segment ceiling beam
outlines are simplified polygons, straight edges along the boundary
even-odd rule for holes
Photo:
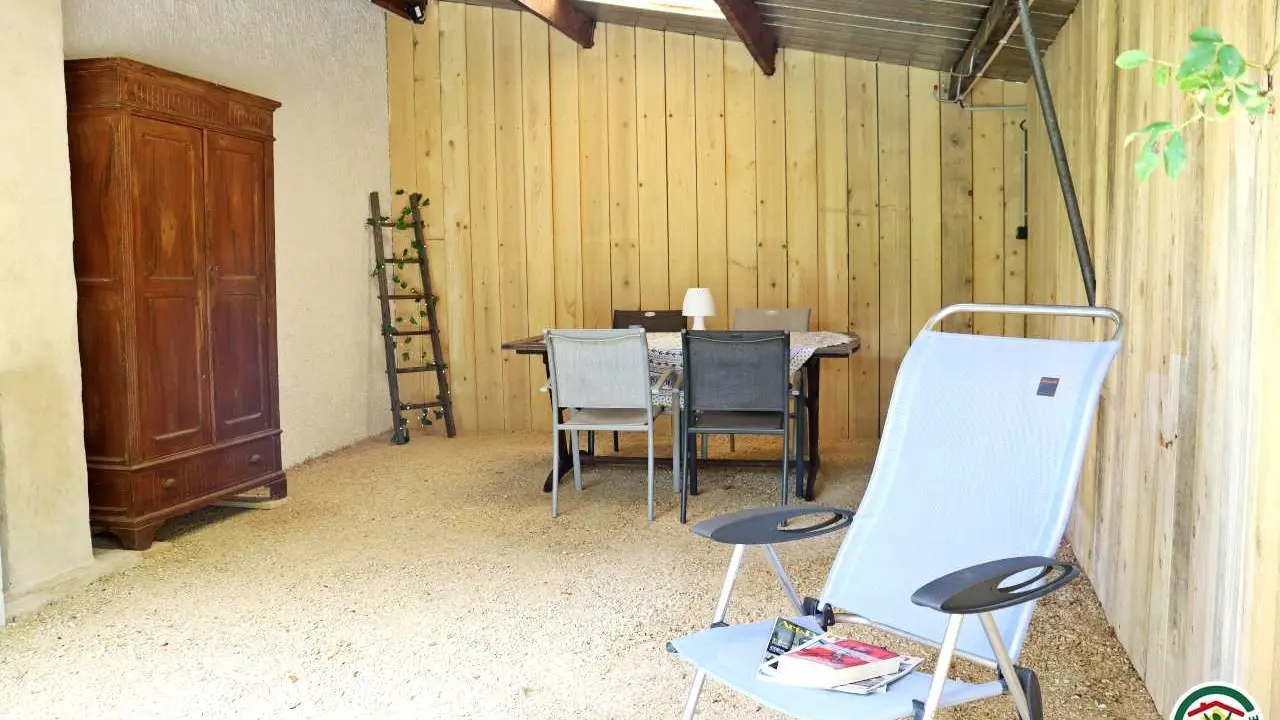
[[[1018,0],[992,0],[992,4],[965,50],[953,68],[946,99],[957,101],[964,99],[978,80],[982,78],[993,59],[1015,29],[1018,17]]]
[[[753,0],[716,0],[726,19],[749,51],[765,75],[774,75],[778,43],[772,30],[766,25],[758,7]]]
[[[596,21],[573,4],[572,0],[513,0],[518,4],[543,20],[549,25],[562,33],[584,48],[593,48]]]
[[[421,24],[425,19],[425,2],[414,2],[411,0],[370,0],[376,5],[382,8],[388,12],[409,21]],[[410,6],[414,6],[421,14],[416,17],[410,11]]]

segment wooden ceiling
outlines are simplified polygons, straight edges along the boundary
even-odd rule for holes
[[[1021,81],[1030,79],[1029,59],[1021,33],[1015,24],[1017,0],[755,0],[756,13],[749,0],[716,0],[725,9],[745,4],[765,29],[755,28],[781,46],[895,64],[968,74],[975,71],[988,78]],[[581,21],[585,16],[603,22],[721,38],[741,38],[761,60],[750,38],[744,34],[740,23],[731,24],[725,20],[650,11],[580,0],[463,0],[469,3],[512,9],[532,10],[546,17],[541,8],[571,13]],[[1030,7],[1039,48],[1043,53],[1052,43],[1080,0],[1032,0]],[[772,73],[771,61],[759,63],[766,73]]]

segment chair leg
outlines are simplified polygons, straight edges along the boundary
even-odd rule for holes
[[[1021,720],[1040,720],[1040,698],[1029,698],[1026,685],[1033,686],[1033,690],[1038,694],[1038,683],[1033,673],[1027,672],[1019,673],[1010,656],[991,613],[980,613],[979,618],[997,661],[998,668]],[[1024,678],[1024,674],[1031,677]]]
[[[551,514],[552,518],[557,517],[558,511],[558,489],[560,482],[559,478],[560,472],[559,465],[560,453],[558,439],[559,428],[553,422],[552,439],[552,453],[553,463],[551,479]]]
[[[684,709],[683,716],[683,720],[692,720],[695,714],[700,696],[705,680],[706,676],[705,672],[698,670],[695,674],[693,682]]]
[[[579,434],[576,430],[571,433],[571,448],[574,470],[574,481],[575,491],[581,492],[582,486],[580,450],[580,443]]]
[[[678,416],[673,414],[671,419],[672,425],[672,481],[673,493],[679,493],[681,485],[680,460],[681,456],[679,439],[681,434],[678,421]]]
[[[701,458],[704,460],[708,459],[709,455],[709,451],[710,435],[705,434],[700,436],[701,440]]]
[[[780,504],[785,507],[788,503],[788,489],[790,482],[789,454],[786,440],[790,427],[789,416],[784,415],[784,429],[782,447],[782,472],[780,484],[780,491],[781,497]]]
[[[647,439],[648,472],[647,481],[647,495],[648,519],[651,523],[654,519],[655,464],[654,447],[654,434],[652,420],[648,428]]]
[[[613,449],[615,454],[620,453],[620,433],[617,431],[613,431]]]
[[[965,615],[950,615],[949,620],[935,665],[934,676],[926,700],[922,705],[915,701],[916,705],[915,720],[933,720],[940,705],[942,695],[955,652]]]

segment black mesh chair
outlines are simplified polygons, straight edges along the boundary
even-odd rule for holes
[[[780,505],[788,503],[788,478],[790,469],[791,401],[793,393],[789,380],[790,351],[788,333],[776,331],[683,331],[682,336],[683,358],[681,428],[682,456],[686,464],[681,491],[680,522],[687,522],[688,496],[698,492],[696,437],[708,435],[774,435],[783,438],[782,469],[780,485]]]
[[[679,332],[687,328],[687,321],[680,310],[614,310],[612,317],[612,329],[627,329],[637,327],[643,328],[647,332]],[[588,434],[588,453],[595,453],[595,442],[594,431]],[[619,432],[613,432],[613,449],[615,453],[619,452]]]
[[[613,329],[622,329],[634,327],[641,327],[648,332],[679,332],[687,328],[687,320],[679,310],[614,310],[612,324]]]

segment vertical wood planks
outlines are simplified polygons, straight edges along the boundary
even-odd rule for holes
[[[900,91],[908,85],[908,70],[900,67],[881,64],[878,75],[879,181],[880,351],[879,355],[880,405],[878,422],[882,428],[897,371],[913,335],[911,327],[911,205],[909,112],[908,97]]]
[[[694,39],[690,36],[667,32],[665,39],[667,124],[667,187],[668,209],[669,308],[680,308],[686,290],[698,284],[698,235],[697,156],[695,150],[695,99]]]
[[[787,268],[787,223],[785,82],[786,66],[784,61],[772,77],[755,73],[756,156],[757,160],[756,191],[758,205],[757,222],[757,290],[759,307],[786,307],[788,295]]]
[[[552,233],[554,254],[555,320],[559,327],[569,328],[582,326],[584,319],[582,304],[583,278],[581,255],[581,187],[579,157],[580,139],[578,92],[579,81],[577,45],[561,33],[549,33],[549,43],[551,135]]]
[[[725,45],[725,124],[726,144],[727,280],[726,324],[732,324],[732,314],[736,308],[758,306],[757,279],[757,203],[755,77],[758,73],[754,60],[742,44],[730,42]]]
[[[521,36],[521,19],[519,13],[495,12],[493,18],[495,82],[494,103],[495,131],[495,173],[497,216],[496,230],[500,283],[500,331],[495,348],[504,340],[521,336],[528,332],[529,300],[527,284],[524,167],[526,132],[523,119]],[[505,429],[509,431],[530,429],[529,358],[499,352],[502,370]]]
[[[941,304],[941,113],[930,92],[937,74],[805,53],[789,53],[774,77],[762,76],[739,44],[646,29],[602,26],[596,47],[586,52],[527,13],[450,6],[390,46],[394,177],[434,187],[441,239],[434,257],[462,428],[546,428],[542,364],[500,352],[497,343],[552,327],[607,327],[615,307],[679,308],[687,287],[711,286],[720,306],[711,327],[728,327],[736,307],[810,307],[815,328],[856,332],[863,348],[848,364],[824,362],[823,440],[876,437],[901,356],[921,321]]]
[[[466,7],[456,4],[440,4],[438,8],[440,21],[441,110],[443,210],[446,283],[439,293],[443,298],[442,307],[450,329],[449,378],[457,425],[460,431],[471,431],[477,429],[476,371],[472,330],[472,246],[469,182],[467,49]]]
[[[715,300],[717,315],[706,319],[708,329],[721,329],[728,326],[726,318],[731,311],[727,299],[727,253],[724,96],[724,42],[718,39],[694,37],[695,95],[695,135],[697,168],[698,286],[709,288]]]
[[[1003,111],[974,111],[972,115],[972,187],[973,301],[981,303],[1005,303],[1005,269],[1004,154]],[[972,101],[975,106],[1003,104],[1003,91],[1000,84],[982,80],[973,90]],[[975,332],[998,336],[1004,333],[1005,317],[997,314],[982,314],[973,318]]]
[[[910,298],[909,333],[912,338],[942,306],[942,226],[940,160],[941,145],[940,105],[932,93],[939,80],[938,72],[921,68],[910,68],[908,75],[910,153]]]
[[[1018,238],[1018,228],[1025,223],[1024,133],[1022,124],[1027,122],[1026,111],[1003,111],[1002,115],[1004,143],[1004,259],[1005,263],[1003,292],[1006,303],[1019,304],[1026,302],[1026,240]],[[1005,83],[1003,87],[1003,103],[1007,105],[1023,105],[1026,101],[1026,85]],[[1025,317],[1010,315],[1005,318],[1004,333],[1010,336],[1026,336]]]
[[[848,194],[848,164],[845,59],[821,54],[816,60],[816,107],[818,279],[817,329],[839,332],[849,332],[850,273]],[[844,439],[849,437],[849,362],[832,362],[824,369],[821,390],[821,428],[826,438]]]
[[[783,49],[783,60],[786,76],[786,115],[787,257],[788,307],[811,308],[811,318],[815,326],[821,323],[818,281],[818,235],[815,58],[812,52]]]
[[[428,13],[425,24],[413,26],[413,96],[414,155],[411,161],[414,180],[412,190],[422,193],[424,206],[421,210],[427,246],[430,279],[438,297],[443,286],[443,211],[442,158],[440,116],[439,13]],[[435,400],[439,393],[434,373],[417,374],[422,387],[422,400]],[[431,358],[431,343],[428,337],[413,337],[408,345],[412,357]],[[447,325],[447,313],[437,306],[437,322],[443,348],[447,357],[449,332]]]
[[[403,203],[407,202],[407,196],[396,196],[393,191],[403,188],[411,191],[415,183],[416,170],[415,149],[415,116],[416,94],[419,89],[414,82],[414,39],[411,28],[405,24],[388,24],[388,94],[394,101],[389,104],[389,144],[391,163],[392,195],[380,192],[383,213],[394,218]],[[399,376],[401,402],[420,401],[429,389],[420,374]],[[408,233],[395,230],[386,230],[383,239],[389,246],[386,250],[393,256],[397,256],[410,247]],[[405,351],[416,357],[421,345],[410,338],[396,340],[396,357]],[[391,301],[392,318],[414,311],[413,303],[405,301]],[[394,272],[398,278],[401,272],[393,265],[387,268],[389,280]]]
[[[471,231],[474,286],[472,297],[477,388],[477,425],[482,432],[505,429],[503,378],[503,359],[499,347],[502,341],[499,240],[497,224],[494,85],[493,9],[469,5],[466,9],[466,70],[468,78],[467,129],[470,173]]]
[[[880,413],[879,222],[879,147],[877,66],[871,62],[849,59],[846,63],[846,78],[849,218],[848,227],[850,254],[850,326],[861,342],[861,349],[852,357],[850,372],[850,432],[854,438],[871,439],[878,437]]]
[[[595,47],[589,50],[578,48],[579,70],[579,101],[582,239],[581,256],[583,299],[582,323],[584,327],[607,328],[611,326],[612,292],[609,187],[608,81],[607,66],[609,33],[597,31]]]
[[[646,309],[667,307],[669,298],[666,128],[665,53],[663,32],[647,29],[636,29],[637,152],[637,191],[640,275],[639,280],[640,306]]]
[[[523,145],[524,252],[528,303],[526,333],[539,336],[543,330],[556,326],[556,263],[548,261],[555,256],[553,201],[552,193],[553,185],[551,129],[552,125],[548,27],[534,15],[521,13],[521,108],[525,139]],[[540,361],[527,361],[531,426],[537,429],[550,429],[550,418],[547,412],[547,395],[538,391],[545,378],[545,369]]]
[[[941,108],[941,182],[942,243],[941,250],[942,288],[942,302],[944,306],[973,300],[973,201],[971,115],[956,105],[944,104]],[[943,320],[944,328],[951,331],[972,332],[974,320],[972,314],[962,313]]]
[[[609,215],[609,237],[611,261],[612,309],[640,309],[640,267],[638,219],[635,28],[608,24],[605,29],[608,39],[607,71],[608,75],[607,103]]]

